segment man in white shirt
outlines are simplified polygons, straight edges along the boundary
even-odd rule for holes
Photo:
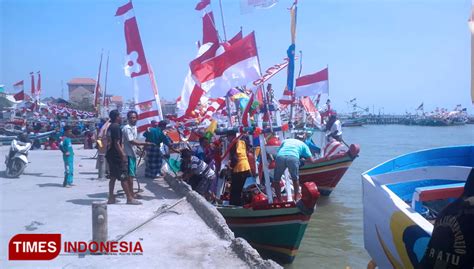
[[[137,160],[136,149],[137,151],[137,146],[144,146],[152,143],[147,142],[143,142],[138,140],[138,134],[136,124],[138,119],[138,115],[136,111],[129,111],[127,114],[128,124],[122,127],[123,139],[123,145],[125,153],[127,157],[128,170],[128,180],[129,188],[133,193],[133,180],[136,176]],[[135,194],[133,198],[138,198]]]

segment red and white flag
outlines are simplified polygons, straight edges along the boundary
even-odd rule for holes
[[[288,91],[290,90],[285,89],[283,93],[283,95],[281,99],[279,99],[279,103],[285,107],[293,102],[294,102],[295,99],[293,95],[293,91]]]
[[[197,85],[192,77],[191,71],[189,71],[185,79],[181,94],[177,103],[178,112],[178,116],[186,116],[190,117],[193,113],[200,101],[205,92],[199,85]],[[198,53],[196,60],[200,61],[204,61],[211,58],[215,56],[219,45],[218,43],[208,43],[203,45],[199,48]]]
[[[223,53],[206,61],[195,60],[190,63],[191,72],[196,83],[211,97],[218,97],[225,96],[228,90],[234,87],[246,85],[261,77],[258,61],[258,55],[256,45],[254,32],[253,32],[227,48]]]
[[[161,120],[158,107],[160,104],[157,103],[149,73],[148,66],[141,40],[137,23],[133,8],[132,2],[130,2],[117,9],[115,16],[119,16],[123,19],[126,44],[126,57],[125,74],[133,79],[134,91],[135,107],[138,113],[138,120],[137,124],[138,132],[142,132],[151,126],[151,120]]]
[[[211,120],[215,112],[216,112],[224,108],[226,103],[225,100],[225,98],[221,97],[219,98],[213,99],[209,99],[210,104],[209,105],[201,121],[201,122],[207,119]]]
[[[304,97],[301,99],[301,103],[304,109],[309,115],[310,117],[313,121],[316,126],[320,129],[322,128],[321,123],[321,116],[316,107],[310,98],[311,97]]]
[[[328,68],[326,68],[316,73],[300,77],[296,79],[296,84],[295,95],[296,97],[307,96],[314,96],[321,93],[329,94],[328,72]]]
[[[24,91],[24,82],[23,80],[18,82],[13,85],[14,89],[17,93],[13,96],[16,101],[24,100],[25,96]]]

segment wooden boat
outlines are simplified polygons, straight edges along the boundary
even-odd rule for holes
[[[474,145],[462,146],[438,148],[411,153],[388,161],[362,174],[364,217],[364,243],[366,249],[379,268],[416,268],[423,256],[432,233],[434,220],[441,209],[462,194],[465,182],[474,165]]]
[[[31,140],[40,139],[45,139],[54,134],[56,132],[54,131],[50,131],[48,132],[41,133],[35,134],[31,134],[27,137]],[[17,138],[17,136],[15,135],[13,136],[0,136],[0,145],[9,145],[12,141],[13,140]]]
[[[305,182],[314,182],[318,187],[318,189],[323,196],[329,196],[341,179],[347,170],[351,165],[354,159],[358,157],[360,149],[358,145],[351,144],[348,151],[342,154],[335,155],[328,158],[326,157],[320,159],[315,163],[307,164],[300,168],[299,172],[300,176],[300,181]]]
[[[311,182],[302,184],[302,199],[297,202],[287,202],[268,204],[267,201],[261,201],[239,207],[237,206],[218,206],[217,209],[224,217],[229,227],[234,233],[236,237],[242,237],[264,257],[272,259],[281,264],[287,264],[292,263],[295,258],[309,221],[314,211],[314,207],[319,194],[315,184]]]

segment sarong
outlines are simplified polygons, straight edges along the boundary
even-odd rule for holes
[[[146,146],[146,160],[145,177],[150,178],[155,178],[160,173],[163,162],[163,156],[161,152],[160,147],[156,145],[150,145]]]

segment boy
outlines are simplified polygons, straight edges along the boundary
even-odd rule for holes
[[[74,153],[70,137],[72,137],[72,130],[70,126],[66,125],[64,128],[64,137],[62,142],[61,143],[60,148],[63,154],[63,160],[65,169],[64,176],[63,187],[70,188],[68,187],[74,186],[73,183],[73,175],[74,157]]]

